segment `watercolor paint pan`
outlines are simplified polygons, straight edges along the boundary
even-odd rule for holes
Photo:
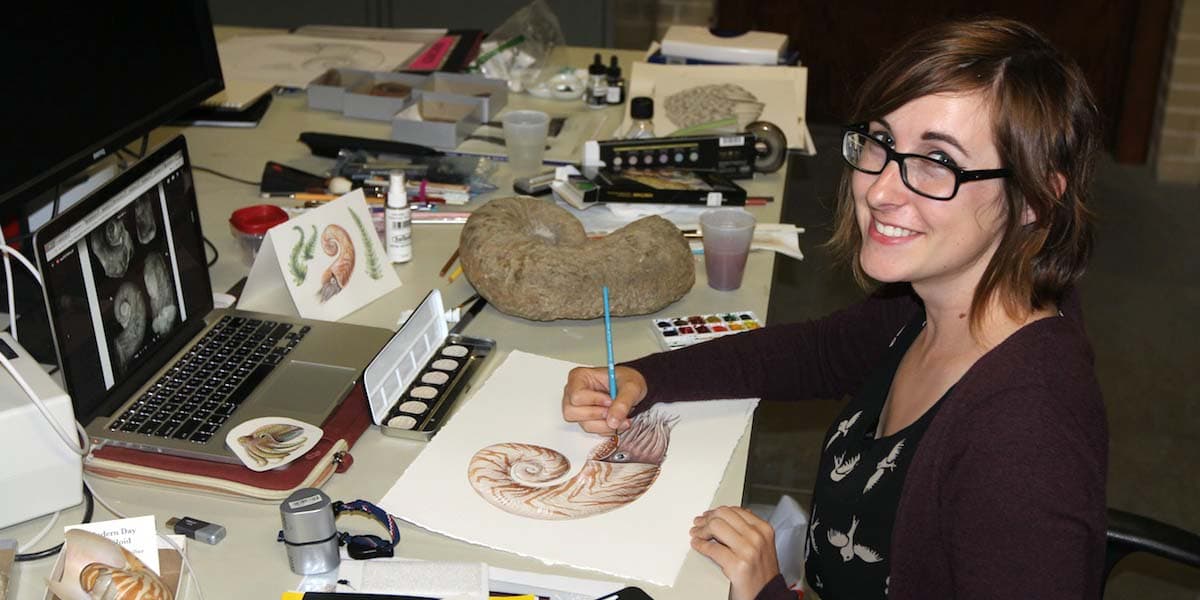
[[[474,378],[496,347],[494,340],[449,334],[439,290],[433,290],[368,366],[364,373],[364,380],[373,420],[385,435],[418,440],[430,440],[449,417],[454,406],[470,387]]]
[[[657,318],[651,320],[650,326],[656,339],[664,350],[674,350],[717,338],[753,330],[763,327],[763,322],[751,311],[728,312]]]

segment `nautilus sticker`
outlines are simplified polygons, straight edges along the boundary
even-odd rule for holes
[[[610,511],[635,501],[647,491],[657,478],[666,455],[671,430],[678,418],[658,412],[648,412],[635,417],[630,429],[616,438],[608,438],[594,448],[578,474],[564,480],[571,469],[568,459],[559,452],[542,446],[512,442],[490,445],[476,452],[468,466],[468,482],[484,500],[505,511],[516,515],[545,520],[561,520],[581,518]]]
[[[256,471],[265,471],[283,466],[302,456],[314,447],[324,434],[321,428],[287,417],[260,417],[240,424],[232,429],[226,436],[226,444],[249,469]]]

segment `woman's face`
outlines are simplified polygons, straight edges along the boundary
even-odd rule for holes
[[[863,239],[860,255],[861,266],[867,275],[881,282],[910,281],[919,292],[937,286],[972,293],[998,244],[1005,219],[1004,180],[994,179],[962,183],[952,200],[934,200],[915,193],[903,183],[898,163],[892,160],[878,176],[854,171],[852,183],[857,222]],[[869,123],[868,133],[900,152],[929,156],[966,170],[991,169],[1003,167],[993,140],[990,105],[981,93],[964,94],[937,94],[917,98],[878,120]]]

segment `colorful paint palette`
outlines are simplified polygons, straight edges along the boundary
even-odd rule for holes
[[[659,318],[652,319],[651,326],[660,345],[666,350],[673,350],[716,338],[761,328],[763,324],[751,310],[734,312]]]

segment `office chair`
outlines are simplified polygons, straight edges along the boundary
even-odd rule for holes
[[[1200,535],[1176,527],[1145,516],[1109,508],[1106,548],[1106,561],[1103,576],[1102,590],[1116,564],[1128,555],[1135,552],[1147,552],[1180,563],[1200,569]]]

